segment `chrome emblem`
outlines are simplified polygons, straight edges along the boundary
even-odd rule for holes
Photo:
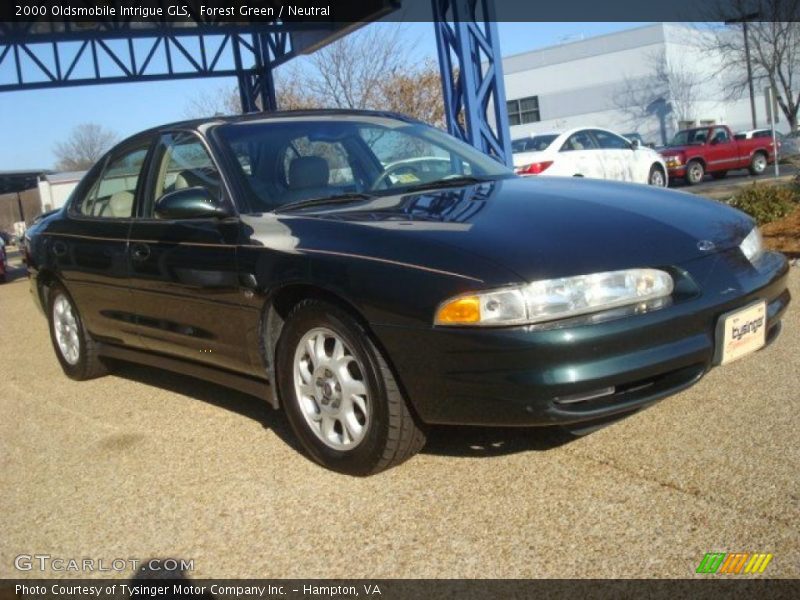
[[[697,243],[697,248],[701,251],[706,252],[711,251],[715,249],[715,243],[709,240],[702,240]]]

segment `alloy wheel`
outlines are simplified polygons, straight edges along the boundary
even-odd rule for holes
[[[661,187],[665,186],[665,180],[663,172],[657,168],[653,168],[650,178],[650,185]]]
[[[343,451],[351,450],[362,442],[370,425],[370,394],[365,378],[365,369],[340,335],[328,328],[318,327],[307,332],[298,343],[294,354],[293,371],[295,394],[302,414],[309,427],[324,444],[333,449]]]
[[[80,339],[78,333],[78,325],[72,305],[68,299],[63,295],[59,295],[55,300],[53,304],[53,328],[57,344],[60,352],[65,361],[69,364],[74,366],[78,363],[80,356]]]
[[[704,170],[702,166],[698,163],[693,163],[689,168],[688,177],[691,183],[699,183],[702,181],[704,174]]]

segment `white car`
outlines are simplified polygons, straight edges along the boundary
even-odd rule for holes
[[[666,186],[668,181],[666,166],[662,156],[650,148],[642,147],[636,142],[631,142],[616,133],[600,128],[579,128],[560,133],[548,133],[536,134],[512,142],[513,163],[516,173],[521,175],[572,176],[643,183],[658,186]]]

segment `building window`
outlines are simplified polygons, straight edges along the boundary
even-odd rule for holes
[[[510,126],[536,122],[541,120],[539,109],[538,95],[531,97],[507,101],[507,108],[509,119]]]

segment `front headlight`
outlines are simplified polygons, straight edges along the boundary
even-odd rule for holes
[[[758,227],[756,225],[750,232],[741,243],[739,246],[746,258],[752,263],[763,253],[763,239]]]
[[[521,286],[462,295],[443,302],[436,311],[434,321],[435,325],[454,326],[499,326],[537,323],[581,315],[627,305],[645,302],[670,295],[674,284],[671,276],[666,272],[654,269],[630,269],[539,281]]]

